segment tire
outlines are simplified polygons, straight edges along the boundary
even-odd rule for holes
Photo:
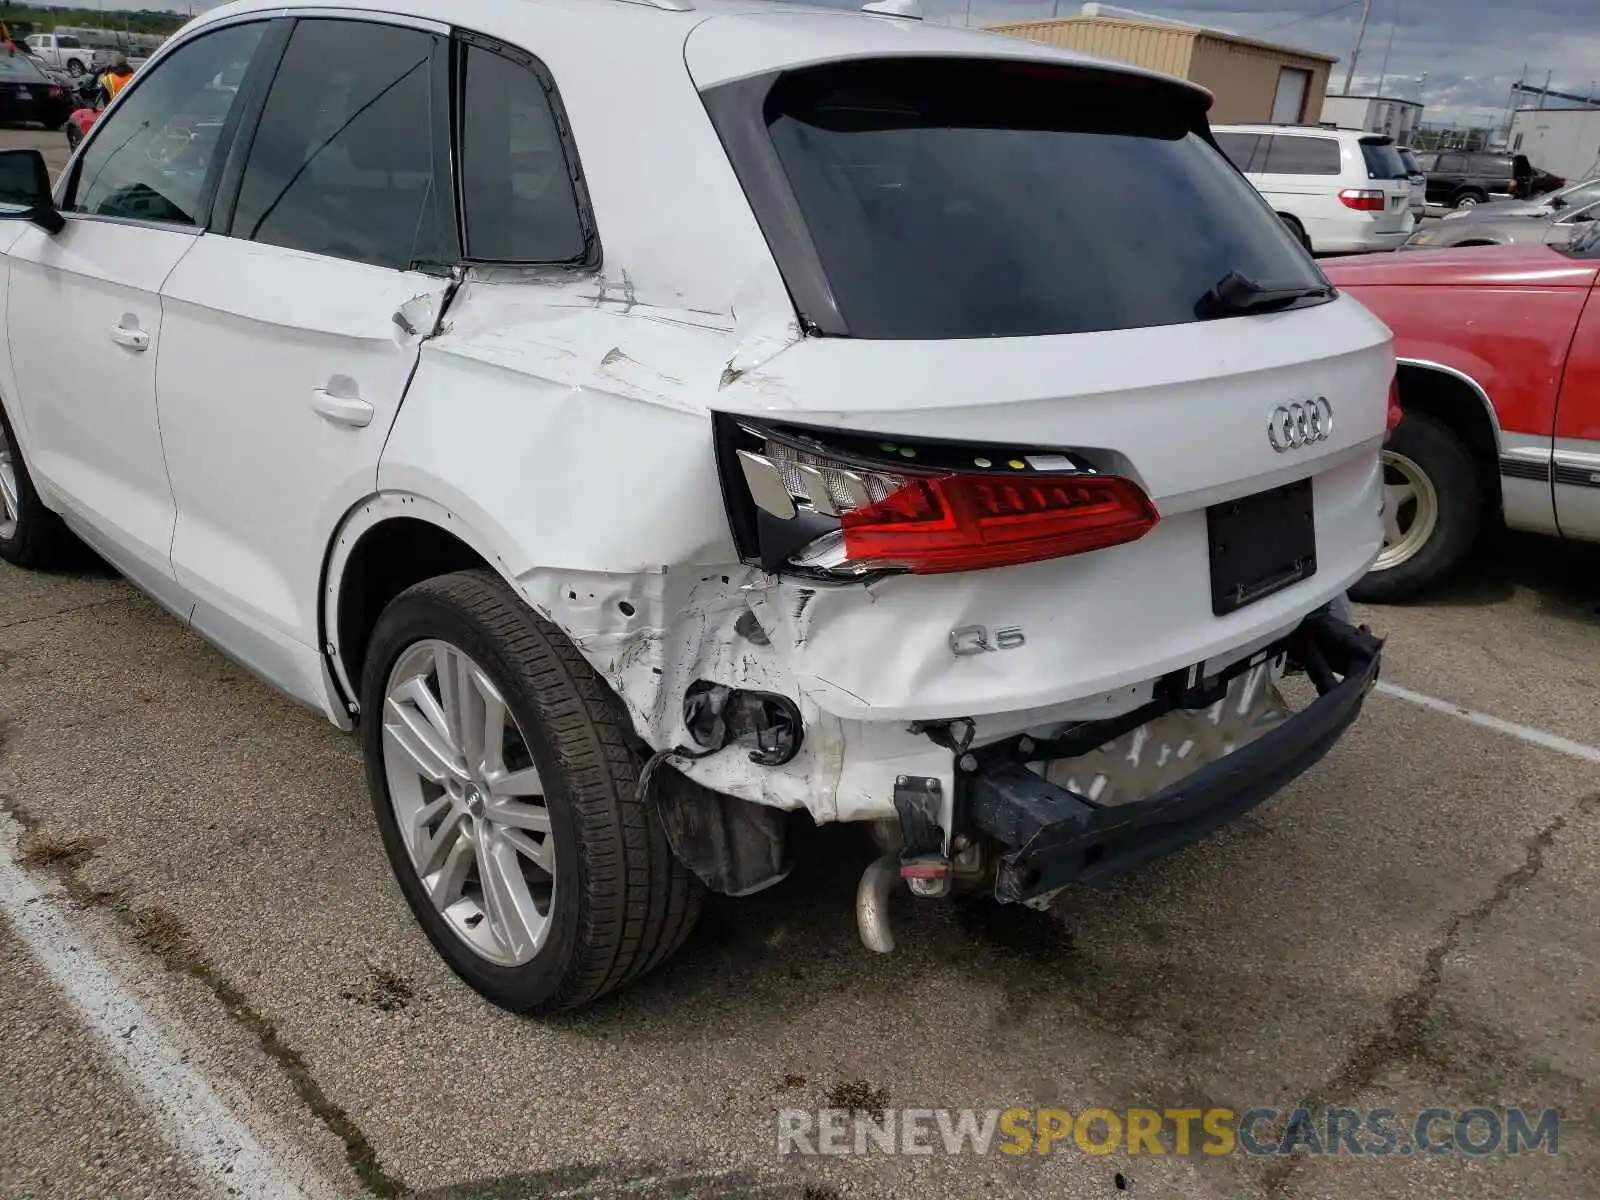
[[[1285,213],[1279,213],[1280,218],[1288,229],[1296,238],[1309,254],[1313,248],[1301,222],[1293,216]]]
[[[1452,203],[1452,207],[1458,210],[1469,210],[1488,200],[1487,194],[1477,190],[1469,190],[1460,193],[1455,196]]]
[[[1352,598],[1367,603],[1386,603],[1411,598],[1444,579],[1459,566],[1473,546],[1481,524],[1484,498],[1477,466],[1468,448],[1448,426],[1423,412],[1407,412],[1383,453],[1386,494],[1385,545],[1372,570],[1350,590]],[[1411,488],[1417,497],[1390,510],[1387,506],[1402,494],[1397,488]],[[1431,518],[1425,508],[1431,503],[1433,510]]]
[[[44,505],[35,488],[8,415],[0,406],[0,558],[16,566],[31,569],[46,568],[63,564],[79,546],[76,540],[57,515]]]
[[[389,861],[408,904],[436,950],[462,979],[491,1002],[512,1011],[537,1014],[580,1007],[653,970],[681,945],[698,919],[703,885],[673,856],[658,817],[636,797],[640,761],[630,746],[627,719],[601,680],[559,630],[530,611],[493,572],[482,570],[442,576],[415,586],[387,605],[374,630],[363,671],[363,745],[369,789]],[[477,704],[485,696],[484,679],[503,701],[509,733],[500,738],[499,768],[475,772],[476,783],[450,779],[440,788],[424,780],[404,746],[416,686],[437,704],[445,699],[437,674],[412,674],[442,655]],[[458,849],[422,862],[443,864],[423,879],[414,856],[439,845],[447,821],[456,825],[471,865],[456,867]],[[444,812],[432,827],[406,820],[414,835],[402,831],[402,813],[416,814],[419,802]],[[485,889],[484,860],[499,863],[499,889]],[[496,822],[512,804],[522,810],[510,826]],[[492,826],[501,846],[473,840]],[[517,921],[519,912],[542,916],[542,924]],[[492,904],[491,892],[517,902]]]
[[[66,69],[69,75],[76,79],[80,78],[86,74],[86,69],[80,60],[72,59],[67,62]]]

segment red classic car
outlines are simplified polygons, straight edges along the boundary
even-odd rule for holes
[[[1600,222],[1561,248],[1527,244],[1379,255],[1322,264],[1329,279],[1372,311],[1394,331],[1403,419],[1385,450],[1385,543],[1372,571],[1353,592],[1359,600],[1386,601],[1411,596],[1447,575],[1467,555],[1484,520],[1499,511],[1508,527],[1600,542]]]

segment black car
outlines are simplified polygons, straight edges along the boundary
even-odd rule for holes
[[[0,125],[40,124],[50,129],[59,129],[64,125],[75,105],[68,88],[48,77],[29,56],[19,51],[0,47]]]
[[[1525,199],[1564,187],[1565,180],[1533,167],[1525,156],[1487,151],[1449,151],[1419,152],[1416,157],[1427,178],[1426,193],[1428,204],[1455,208],[1468,208],[1493,198]]]

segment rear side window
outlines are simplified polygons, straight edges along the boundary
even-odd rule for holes
[[[1262,141],[1261,135],[1250,133],[1224,132],[1214,132],[1213,136],[1221,150],[1240,171],[1248,172],[1257,168],[1253,165],[1257,162],[1258,149]]]
[[[1410,150],[1400,148],[1399,153],[1403,165],[1409,174],[1417,174],[1422,172],[1422,168],[1416,157]]]
[[[421,31],[348,20],[312,19],[296,25],[260,119],[243,174],[230,233],[236,237],[394,269],[440,257],[430,70],[437,40]]]
[[[764,124],[849,335],[885,339],[940,339],[1063,334],[1194,322],[1208,292],[1232,271],[1260,281],[1323,283],[1314,265],[1252,187],[1194,129],[1204,118],[1175,87],[1125,75],[1044,64],[900,59],[833,64],[780,75],[765,98]]]
[[[1336,176],[1342,173],[1340,143],[1333,138],[1281,135],[1273,135],[1266,139],[1268,143],[1262,163],[1255,169],[1265,174],[1279,174]]]
[[[590,245],[581,216],[575,165],[571,167],[553,108],[553,88],[541,70],[471,44],[465,50],[461,143],[461,173],[467,256],[475,261],[544,264],[576,264],[586,262]]]
[[[1369,179],[1382,180],[1406,179],[1409,173],[1398,149],[1392,142],[1385,141],[1363,140],[1360,144]]]

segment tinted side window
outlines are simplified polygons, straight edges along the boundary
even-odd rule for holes
[[[237,100],[240,83],[266,27],[262,22],[224,28],[195,39],[140,75],[117,111],[97,127],[83,155],[65,207],[95,215],[195,224],[211,171],[221,165],[217,152],[226,119]]]
[[[576,166],[568,161],[545,80],[532,68],[478,46],[466,48],[462,108],[461,169],[467,257],[482,261],[530,263],[577,263],[586,260],[588,247],[575,186]]]
[[[1222,151],[1240,171],[1249,171],[1255,168],[1251,165],[1257,158],[1261,136],[1257,134],[1228,132],[1218,132],[1213,135]]]
[[[1457,154],[1445,154],[1440,156],[1436,169],[1441,172],[1454,173],[1465,173],[1468,169],[1468,164],[1465,156]]]
[[[1341,159],[1339,142],[1332,138],[1274,135],[1269,138],[1263,166],[1258,168],[1262,173],[1335,176],[1341,174]]]
[[[418,259],[437,259],[439,243],[430,69],[437,39],[420,31],[347,20],[315,19],[297,23],[265,106],[245,166],[230,231],[232,236],[395,269],[405,269]]]

